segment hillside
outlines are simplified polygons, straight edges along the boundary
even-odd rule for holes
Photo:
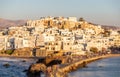
[[[114,30],[120,30],[120,26],[110,26],[102,25],[102,29],[103,28],[107,30],[111,29]]]
[[[12,26],[17,26],[24,25],[26,22],[26,20],[9,20],[1,18],[0,19],[0,29],[6,28]]]
[[[14,26],[18,26],[25,25],[27,21],[28,20],[11,20],[0,18],[0,30],[8,27]],[[103,28],[108,30],[109,29],[117,30],[120,30],[120,27],[116,26],[112,26],[102,25],[102,29]],[[91,24],[96,25],[96,24],[91,23]]]

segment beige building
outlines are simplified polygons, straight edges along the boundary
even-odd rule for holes
[[[114,42],[115,47],[116,46],[120,46],[120,35],[119,35],[115,37]]]
[[[62,45],[61,41],[52,41],[54,42],[50,41],[52,42],[45,42],[45,47],[46,51],[52,51],[50,52],[60,51],[62,47]]]
[[[6,49],[8,38],[7,36],[0,36],[0,50],[6,50],[7,48]]]

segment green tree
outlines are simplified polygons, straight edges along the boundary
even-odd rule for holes
[[[98,48],[96,47],[91,47],[90,50],[91,52],[96,53],[98,52]]]
[[[6,50],[5,53],[10,55],[15,51],[12,49],[8,49],[10,50]]]
[[[120,35],[120,30],[118,31],[117,31]]]

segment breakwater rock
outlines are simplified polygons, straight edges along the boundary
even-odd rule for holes
[[[27,76],[30,77],[36,77],[40,76],[41,73],[45,73],[46,71],[46,66],[44,64],[40,63],[35,63],[37,64],[32,64],[29,68],[27,72]]]
[[[60,68],[60,71],[65,72],[70,72],[76,70],[78,68],[82,67],[86,67],[86,65],[90,62],[103,58],[101,57],[93,57],[95,58],[91,58],[79,61],[68,65],[64,67]]]
[[[53,76],[53,71],[55,75],[56,72],[52,70],[56,70],[57,67],[54,68],[56,69],[53,69],[54,67],[55,66],[62,63],[62,61],[58,59],[50,58],[41,58],[34,64],[30,65],[30,66],[27,72],[27,76],[30,77],[37,77],[41,76],[42,72],[43,73],[49,77],[51,77],[52,74]]]
[[[28,71],[27,74],[28,77],[36,77],[40,76],[41,71],[42,72],[48,76],[49,77],[69,77],[67,75],[68,73],[78,69],[78,68],[82,67],[86,67],[86,65],[90,62],[91,62],[104,58],[106,58],[114,56],[120,56],[120,55],[111,54],[107,54],[105,55],[97,56],[89,58],[88,58],[81,60],[80,60],[76,62],[65,65],[63,64],[65,66],[61,67],[56,67],[57,64],[58,66],[61,62],[59,60],[55,60],[47,61],[47,62],[44,60],[40,60],[35,64],[33,64],[30,66]],[[56,68],[53,67],[54,65],[55,67]],[[41,62],[43,63],[38,63]]]
[[[76,62],[63,67],[58,70],[61,72],[65,72],[63,73],[67,72],[67,73],[75,70],[81,67],[86,67],[87,64],[94,61],[104,58],[112,57],[116,56],[120,56],[120,54],[106,54],[108,55],[103,55],[90,58],[89,58],[82,60]]]
[[[10,65],[9,63],[6,63],[2,65],[7,68],[11,66]]]

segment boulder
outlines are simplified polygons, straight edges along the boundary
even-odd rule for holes
[[[6,63],[2,65],[7,68],[11,66],[10,65],[9,63]]]
[[[29,70],[28,68],[27,75],[29,77],[36,77],[40,76],[41,73],[45,73],[46,71],[46,66],[44,64],[40,63],[38,63],[30,65]]]

